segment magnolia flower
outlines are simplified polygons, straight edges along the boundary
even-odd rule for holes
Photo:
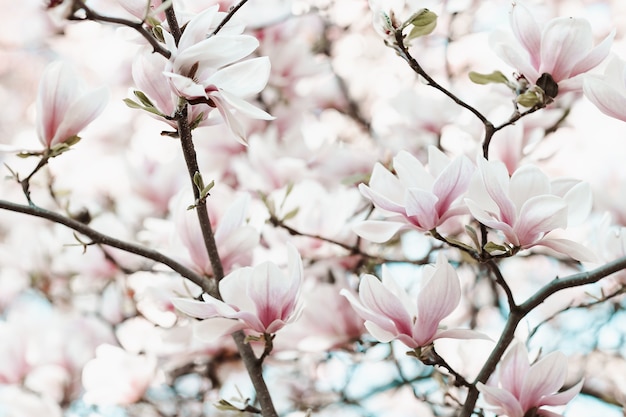
[[[422,288],[417,298],[417,302],[402,288],[398,284],[387,268],[383,267],[382,283],[377,277],[368,274],[362,277],[359,287],[359,300],[350,292],[343,288],[340,293],[347,298],[359,316],[365,320],[365,326],[372,336],[383,343],[396,339],[412,349],[427,346],[437,339],[444,338],[487,338],[478,332],[464,329],[455,329],[447,330],[440,328],[440,322],[454,311],[460,302],[461,292],[459,280],[455,270],[448,262],[445,256],[440,251],[436,265],[428,265],[424,267]]]
[[[270,63],[268,57],[260,57],[240,62],[236,62],[252,53],[259,45],[258,40],[252,36],[240,34],[244,27],[223,29],[216,35],[207,36],[208,30],[217,24],[223,14],[218,13],[216,5],[199,14],[189,21],[177,45],[171,34],[164,32],[165,43],[172,53],[169,66],[164,73],[169,78],[174,89],[179,95],[190,100],[205,99],[212,106],[217,108],[223,119],[241,142],[245,144],[246,134],[238,116],[243,115],[256,119],[273,120],[273,116],[243,100],[260,92],[266,86],[270,72]]]
[[[157,362],[155,356],[138,355],[130,353],[116,346],[104,344],[96,348],[96,357],[87,363],[83,369],[82,382],[85,389],[84,399],[86,403],[102,405],[120,405],[131,404],[138,401],[142,397],[155,376]]]
[[[385,242],[403,227],[412,227],[423,232],[433,230],[452,217],[466,213],[466,208],[459,202],[460,198],[467,190],[474,167],[466,157],[462,156],[452,161],[435,147],[430,147],[428,171],[414,156],[402,150],[393,160],[394,175],[379,163],[375,165],[368,186],[361,184],[358,190],[378,208],[383,210],[390,218],[384,221],[365,221],[355,226],[354,230],[358,235],[375,242]]]
[[[177,122],[174,118],[176,112],[179,104],[179,96],[169,87],[169,78],[163,73],[169,62],[162,56],[146,50],[144,53],[138,55],[134,61],[132,67],[132,75],[136,86],[150,101],[153,106],[147,107],[149,115],[165,122],[174,128],[177,128]],[[204,126],[213,123],[207,119],[212,109],[206,104],[201,103],[190,107],[188,114],[188,121],[191,125]]]
[[[582,87],[582,74],[599,65],[608,55],[615,32],[611,32],[599,45],[593,46],[593,35],[591,27],[588,21],[580,18],[564,17],[554,18],[542,26],[537,22],[529,9],[521,2],[517,1],[513,5],[510,21],[513,32],[518,44],[498,38],[494,45],[495,50],[503,60],[513,67],[532,84],[536,84],[538,79],[545,73],[549,74],[557,84],[559,92],[574,91],[580,91]]]
[[[527,249],[537,245],[544,246],[582,261],[589,261],[593,259],[591,252],[583,246],[570,240],[555,237],[553,231],[567,228],[569,220],[580,220],[588,214],[591,206],[591,193],[588,184],[576,181],[567,181],[563,180],[550,182],[549,178],[534,165],[525,165],[516,170],[510,178],[506,166],[501,162],[479,158],[477,171],[466,202],[472,215],[482,224],[503,233],[508,243],[517,249]]]
[[[246,219],[250,199],[249,195],[245,194],[235,199],[223,212],[218,212],[218,207],[212,202],[207,204],[217,246],[224,269],[227,273],[235,266],[247,265],[251,262],[252,252],[259,242],[259,234],[257,230],[246,223]],[[174,222],[179,236],[188,253],[192,263],[192,267],[199,272],[208,276],[212,276],[213,272],[210,259],[208,255],[201,230],[199,226],[197,215],[195,210],[187,210],[189,199],[185,200],[186,192],[178,196],[174,209]]]
[[[539,415],[549,417],[560,417],[561,415],[547,410],[541,407],[564,405],[573,399],[580,391],[583,384],[582,379],[578,384],[563,392],[557,392],[564,384],[567,372],[567,359],[563,353],[554,351],[532,365],[528,359],[528,353],[524,345],[519,342],[515,342],[504,356],[500,364],[495,380],[486,385],[482,383],[477,383],[477,387],[487,402],[496,407],[495,412],[500,415],[505,415],[509,417],[523,417],[527,415]]]
[[[48,65],[44,73],[39,87],[36,105],[37,113],[36,117],[37,131],[40,142],[47,148],[69,141],[74,141],[79,132],[97,117],[103,110],[109,97],[105,88],[85,93],[79,86],[76,76],[70,67],[62,62],[58,61]]]
[[[203,301],[180,298],[172,299],[174,306],[185,314],[202,319],[195,329],[196,335],[208,341],[213,340],[222,335],[229,334],[239,330],[251,330],[263,335],[275,333],[289,323],[297,319],[301,313],[300,292],[303,276],[302,261],[295,247],[289,245],[288,250],[288,275],[284,274],[274,263],[266,262],[254,267],[244,267],[230,273],[219,282],[219,289],[222,301],[203,293]]]
[[[607,67],[603,76],[589,76],[585,78],[583,85],[583,92],[588,99],[604,113],[619,120],[626,121],[626,62],[616,57],[611,60]]]

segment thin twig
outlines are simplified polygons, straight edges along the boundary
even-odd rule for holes
[[[212,34],[212,35],[216,35],[231,19],[237,12],[248,0],[241,0],[237,5],[231,8],[226,16],[220,23],[217,27]]]

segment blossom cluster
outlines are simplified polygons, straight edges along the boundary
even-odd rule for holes
[[[615,300],[613,314],[620,309],[623,280],[592,282],[594,263],[623,259],[625,218],[622,136],[601,113],[626,122],[626,66],[622,49],[619,31],[599,28],[583,16],[593,5],[543,7],[518,0],[504,10],[501,2],[325,1],[105,1],[95,2],[51,1],[44,10],[22,5],[30,30],[0,29],[3,45],[17,45],[3,56],[0,154],[8,179],[0,185],[0,415],[57,415],[110,408],[131,415],[221,415],[222,411],[296,417],[312,409],[321,415],[430,415],[486,413],[512,417],[557,416],[593,378],[567,380],[568,357],[558,351],[574,340],[541,336],[573,325],[560,317],[578,306],[593,319],[591,307]],[[612,355],[616,347],[605,340],[624,340],[623,334],[594,341],[595,353]],[[527,348],[543,344],[547,351],[532,363]],[[9,210],[34,215],[53,223],[29,222]],[[492,31],[508,13],[510,31]],[[605,150],[608,137],[617,137],[612,153]],[[266,410],[272,393],[278,413]],[[432,390],[435,379],[445,395]]]

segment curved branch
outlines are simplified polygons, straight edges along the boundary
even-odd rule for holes
[[[79,8],[85,11],[85,18],[77,17],[72,15],[67,19],[72,20],[90,20],[100,22],[110,23],[119,25],[126,26],[136,31],[144,38],[148,41],[153,48],[154,52],[158,53],[166,58],[170,59],[171,52],[161,45],[155,37],[143,27],[143,22],[136,22],[121,18],[112,17],[101,15],[88,7],[82,0],[75,0],[76,4]]]
[[[494,371],[502,356],[512,341],[514,337],[515,330],[522,319],[554,293],[567,288],[572,288],[597,282],[606,277],[621,270],[626,269],[626,256],[625,256],[590,271],[574,274],[564,278],[556,278],[542,288],[516,308],[512,310],[508,318],[503,331],[494,349],[480,371],[474,383],[470,388],[464,405],[458,417],[469,417],[472,413],[479,394],[475,385],[478,381],[485,383]]]
[[[494,126],[481,112],[461,99],[435,81],[432,77],[430,77],[417,61],[409,52],[404,42],[404,36],[401,30],[397,30],[395,33],[395,39],[396,43],[394,47],[399,56],[403,58],[415,72],[423,77],[427,82],[431,86],[442,92],[460,106],[468,110],[478,118],[482,122],[486,129],[486,136],[488,132],[493,135]]]
[[[86,224],[49,210],[32,205],[22,205],[3,200],[0,200],[0,209],[26,214],[48,220],[55,223],[63,225],[83,235],[88,237],[95,243],[117,248],[126,252],[135,254],[165,265],[169,267],[174,271],[198,285],[205,291],[209,292],[212,291],[212,286],[207,278],[197,273],[171,258],[164,255],[157,251],[132,243],[120,240],[104,234],[90,227]]]

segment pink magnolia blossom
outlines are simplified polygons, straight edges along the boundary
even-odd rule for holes
[[[202,319],[195,328],[196,334],[202,339],[213,340],[222,335],[229,334],[239,330],[251,330],[260,334],[273,334],[299,317],[302,307],[300,300],[300,294],[303,277],[303,268],[300,256],[295,248],[291,244],[288,248],[288,272],[286,276],[274,263],[266,262],[254,267],[246,267],[235,270],[222,279],[219,284],[222,301],[203,293],[203,301],[175,297],[172,301],[176,308],[188,315]]]
[[[402,288],[398,284],[387,268],[383,268],[382,283],[377,277],[367,274],[362,277],[359,287],[359,301],[347,290],[343,289],[340,293],[348,299],[359,316],[365,320],[365,326],[372,336],[383,343],[396,339],[412,349],[424,347],[441,338],[486,338],[478,332],[464,329],[453,329],[447,330],[440,328],[440,322],[454,311],[460,302],[461,292],[459,280],[455,270],[448,262],[445,256],[440,251],[436,265],[427,265],[423,271],[423,285],[416,301]]]
[[[537,22],[529,9],[522,2],[518,1],[513,3],[513,8],[510,17],[510,23],[517,42],[502,41],[500,36],[494,45],[495,51],[506,62],[513,67],[534,85],[543,73],[550,74],[557,84],[560,93],[568,91],[580,91],[582,87],[582,75],[600,64],[608,55],[615,32],[611,32],[603,41],[594,47],[594,41],[591,26],[587,20],[582,18],[562,17],[552,19],[542,26]]]
[[[558,391],[564,384],[567,372],[567,359],[562,352],[553,352],[531,365],[528,359],[528,353],[523,343],[517,341],[505,354],[500,364],[495,380],[486,385],[482,383],[477,383],[477,387],[487,402],[495,407],[495,412],[510,417],[524,417],[530,411],[534,411],[538,415],[549,417],[560,417],[561,415],[545,409],[542,407],[565,405],[579,393],[583,384],[582,380],[577,384],[565,391],[559,393]]]
[[[259,241],[259,234],[257,230],[246,223],[246,219],[250,198],[246,193],[235,199],[231,204],[221,209],[210,199],[207,208],[212,224],[214,235],[224,270],[228,273],[233,268],[237,266],[249,265],[252,259],[252,251],[257,245]],[[210,276],[214,275],[195,210],[187,210],[190,200],[183,198],[188,194],[184,193],[178,196],[174,212],[174,220],[178,234],[189,255],[193,268],[203,274]],[[223,197],[224,193],[217,191],[219,195]]]
[[[611,60],[608,65],[603,76],[591,76],[586,77],[583,83],[583,91],[586,97],[601,111],[607,115],[626,122],[626,62],[616,57]]]
[[[44,73],[39,87],[36,106],[37,110],[37,131],[40,141],[47,149],[73,138],[102,112],[107,102],[108,94],[104,88],[85,93],[77,82],[77,78],[73,71],[67,64],[59,61],[49,64]]]
[[[174,128],[176,128],[177,124],[176,120],[165,118],[162,116],[174,117],[179,103],[179,98],[169,85],[169,78],[164,74],[168,61],[162,56],[146,50],[144,53],[139,54],[133,63],[132,70],[133,79],[138,89],[147,96],[154,106],[154,111],[148,113],[153,117],[158,119],[164,121]],[[211,108],[206,104],[199,103],[191,107],[188,112],[188,120],[190,124],[196,123],[200,126],[210,125],[214,121],[209,121],[208,118]]]
[[[212,27],[216,27],[224,15],[217,12],[218,6],[210,8],[194,17],[187,25],[177,45],[170,33],[164,32],[165,43],[172,54],[169,67],[164,73],[169,78],[174,89],[179,95],[188,99],[205,99],[218,109],[220,114],[231,130],[243,144],[246,140],[246,133],[242,124],[238,119],[242,115],[255,119],[272,120],[273,116],[244,100],[258,93],[266,86],[270,73],[270,63],[268,57],[259,57],[244,61],[236,62],[252,53],[259,45],[258,40],[252,36],[240,34],[244,27],[236,25],[222,29],[218,34],[207,36]]]
[[[383,221],[371,220],[365,221],[355,226],[354,230],[358,235],[375,242],[385,242],[402,228],[411,227],[424,232],[432,230],[439,226],[452,217],[466,213],[466,208],[459,199],[467,190],[474,167],[466,157],[461,156],[451,160],[435,147],[430,147],[428,171],[415,157],[405,151],[399,152],[393,160],[395,175],[379,163],[375,164],[368,187],[362,183],[359,187],[362,194],[387,215],[388,219]]]
[[[82,382],[85,389],[84,401],[91,404],[104,405],[120,405],[131,404],[138,401],[142,397],[154,378],[157,364],[156,357],[129,353],[116,346],[104,344],[96,348],[96,357],[87,363],[83,369],[82,376]]]
[[[506,167],[501,161],[488,161],[481,157],[478,161],[478,168],[466,202],[472,215],[482,224],[503,233],[507,243],[519,249],[526,249],[540,245],[582,261],[589,261],[594,259],[593,253],[577,242],[556,237],[554,231],[567,228],[569,221],[576,220],[580,221],[590,210],[591,202],[591,194],[588,184],[576,181],[559,180],[551,182],[547,176],[533,165],[525,165],[517,169],[510,178]]]

